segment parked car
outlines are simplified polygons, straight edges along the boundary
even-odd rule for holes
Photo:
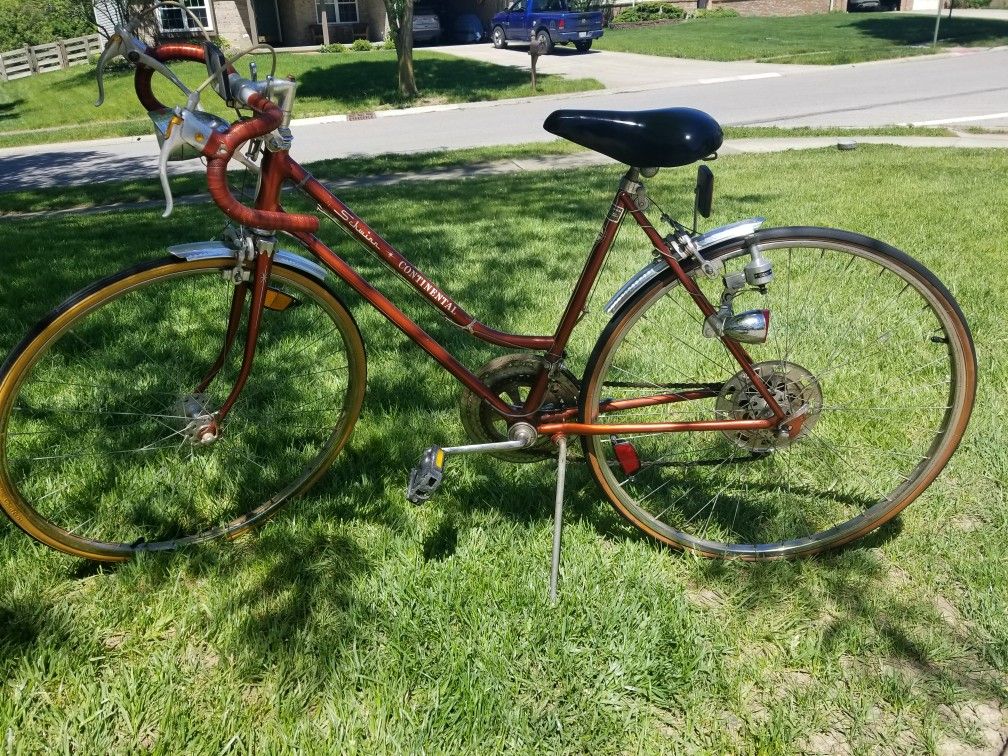
[[[454,19],[451,24],[451,33],[452,41],[458,43],[473,43],[483,41],[486,37],[486,33],[482,22],[478,16],[474,14],[461,14]]]
[[[594,39],[602,37],[603,15],[601,11],[575,12],[570,10],[567,0],[515,0],[506,10],[493,16],[491,38],[495,48],[504,48],[511,41],[525,42],[538,41],[544,53],[549,54],[557,44],[573,44],[579,52],[588,52]]]
[[[848,12],[877,10],[888,11],[894,11],[900,9],[900,0],[848,0],[847,7]]]
[[[427,6],[415,5],[414,9],[412,26],[414,43],[435,43],[440,41],[442,34],[442,29],[440,19],[433,9]]]

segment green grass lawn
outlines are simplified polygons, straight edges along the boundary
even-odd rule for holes
[[[404,172],[420,172],[507,160],[568,154],[587,151],[583,147],[562,139],[549,142],[543,142],[418,153],[390,153],[364,158],[341,158],[318,161],[305,165],[321,180],[335,180]],[[0,216],[74,208],[91,208],[120,204],[162,200],[163,192],[158,179],[153,178],[54,188],[29,189],[0,193]],[[772,127],[728,126],[724,128],[725,141],[754,138],[845,136],[954,136],[954,132],[940,127],[887,126],[866,128]],[[172,177],[172,191],[175,199],[207,193],[205,175],[195,173]]]
[[[403,497],[405,476],[424,446],[461,442],[456,384],[372,310],[347,295],[369,346],[369,391],[357,429],[332,471],[304,498],[291,504],[255,536],[101,570],[37,546],[8,523],[0,522],[0,720],[9,750],[190,750],[492,751],[621,753],[855,751],[933,752],[951,742],[992,750],[977,722],[998,712],[1008,693],[1008,470],[1006,316],[1000,303],[1007,270],[1008,200],[1000,187],[1008,156],[998,151],[942,151],[863,146],[854,152],[823,151],[723,157],[718,162],[714,225],[761,213],[774,225],[801,223],[849,227],[893,242],[931,267],[954,291],[973,328],[980,359],[980,394],[965,443],[937,482],[892,525],[843,552],[805,561],[756,565],[703,561],[658,547],[623,525],[579,464],[570,473],[560,607],[546,604],[553,480],[549,467],[475,458],[453,462],[442,495],[417,508]],[[504,328],[543,333],[555,321],[599,226],[619,174],[615,167],[354,190],[344,198],[471,311]],[[168,221],[148,211],[8,223],[0,263],[0,352],[48,309],[92,278],[162,253],[166,244],[211,237],[223,224],[213,208],[184,206]],[[576,331],[569,362],[578,375],[604,319],[600,306],[618,284],[652,258],[642,234],[627,228],[610,256],[589,315]],[[410,311],[468,364],[479,365],[493,354],[406,297]],[[664,171],[648,185],[654,197],[673,214],[688,215],[692,170]],[[330,227],[323,235],[372,280],[390,281],[377,262]],[[405,297],[406,284],[391,282],[387,289]]]
[[[532,95],[528,74],[522,70],[458,58],[434,52],[415,52],[415,74],[422,97],[406,103],[398,94],[395,51],[374,51],[365,53],[329,54],[278,54],[277,75],[293,76],[300,81],[295,116],[304,117],[431,104],[503,99]],[[106,80],[107,98],[102,108],[93,107],[97,92],[94,69],[83,66],[0,84],[0,147],[151,133],[150,122],[135,98],[132,73],[111,74]],[[561,76],[539,75],[537,94],[553,94],[602,88],[594,79],[566,79]],[[206,77],[205,67],[194,64],[176,64],[176,68],[187,85],[196,86]],[[155,77],[155,91],[164,103],[180,103],[182,94],[161,77]],[[217,96],[208,90],[202,104],[204,109],[228,115]],[[260,72],[268,72],[269,56],[259,56]]]
[[[895,14],[836,14],[785,17],[741,17],[607,31],[595,45],[601,49],[674,57],[715,60],[755,60],[780,63],[822,64],[841,64],[930,53],[935,19],[923,15]],[[958,46],[996,46],[1008,43],[1008,21],[974,18],[954,17],[942,21],[939,49]]]

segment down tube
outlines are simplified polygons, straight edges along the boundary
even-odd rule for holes
[[[506,416],[513,414],[513,410],[483,384],[478,378],[419,326],[410,319],[379,291],[372,286],[313,234],[298,232],[291,235],[318,257],[361,296],[382,313],[385,317],[432,357],[462,383],[480,396],[497,410]]]

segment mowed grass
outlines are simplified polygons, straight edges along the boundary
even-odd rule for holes
[[[405,476],[424,446],[462,441],[456,406],[458,386],[381,317],[345,292],[369,344],[369,393],[350,445],[325,479],[253,537],[101,569],[40,548],[9,524],[0,524],[0,723],[12,750],[249,750],[623,752],[935,751],[952,743],[995,750],[1008,683],[1008,547],[1005,314],[999,302],[1007,274],[1008,202],[999,187],[1008,159],[1003,153],[863,147],[856,150],[725,157],[718,161],[714,224],[762,213],[774,225],[804,223],[849,227],[893,242],[931,267],[954,291],[973,328],[980,359],[980,395],[965,443],[937,482],[891,526],[841,553],[804,561],[757,565],[704,561],[658,547],[629,529],[604,501],[581,465],[570,471],[560,607],[546,605],[553,476],[547,465],[512,466],[489,458],[452,461],[442,495],[415,508],[403,499]],[[472,312],[503,328],[545,333],[555,321],[596,232],[619,174],[614,168],[353,190],[344,198]],[[0,269],[0,349],[7,349],[50,307],[94,277],[163,253],[165,244],[211,237],[223,225],[215,209],[186,206],[165,222],[154,211],[10,223]],[[578,374],[604,320],[599,310],[610,291],[651,257],[641,233],[628,227],[620,238],[571,349],[571,368]],[[479,365],[492,354],[408,298],[409,309],[468,364]],[[666,208],[687,216],[692,171],[665,171],[650,183],[651,194]],[[324,235],[371,279],[389,280],[378,264],[332,228]]]
[[[595,79],[569,79],[554,75],[537,76],[537,91],[532,92],[528,73],[518,69],[473,61],[433,52],[415,52],[415,74],[421,97],[404,102],[397,90],[396,58],[394,51],[375,51],[364,53],[330,54],[278,54],[277,75],[295,77],[298,81],[297,117],[305,117],[444,103],[490,100],[553,94],[603,88]],[[111,73],[106,78],[106,103],[100,108],[94,108],[97,92],[94,68],[86,66],[0,83],[0,147],[147,134],[153,127],[135,98],[132,71]],[[165,105],[184,104],[184,95],[162,77],[155,76],[155,92]],[[186,63],[172,66],[189,87],[197,86],[206,76],[205,66]],[[203,109],[233,118],[234,113],[226,110],[219,98],[208,88],[202,100]],[[261,76],[269,72],[270,56],[256,56]],[[247,58],[235,65],[247,76]]]
[[[958,46],[996,46],[1008,43],[1008,21],[962,17],[942,20],[938,50],[931,47],[934,29],[934,17],[901,13],[849,14],[834,13],[791,17],[741,17],[607,31],[595,45],[600,49],[673,57],[715,60],[755,60],[768,62],[833,65],[930,53]]]
[[[550,157],[585,152],[586,148],[558,138],[554,141],[414,153],[388,153],[366,157],[350,157],[316,161],[306,165],[319,180],[335,181],[400,173],[425,173],[443,169],[470,168],[502,161]],[[158,179],[152,177],[147,179],[93,183],[68,187],[25,189],[0,193],[0,216],[68,209],[84,209],[163,200],[164,195]],[[723,128],[726,145],[738,139],[793,137],[797,138],[831,136],[846,137],[869,136],[956,136],[955,132],[939,127],[887,126],[883,127],[853,128],[727,126]],[[170,177],[174,199],[206,194],[206,178],[201,172]],[[231,179],[234,186],[241,186],[243,179],[238,174]]]

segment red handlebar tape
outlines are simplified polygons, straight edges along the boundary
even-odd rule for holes
[[[203,151],[208,158],[207,181],[211,198],[227,216],[238,222],[258,229],[314,233],[319,229],[319,219],[315,216],[249,208],[235,198],[227,183],[227,165],[235,151],[251,139],[264,136],[278,127],[283,117],[282,111],[272,102],[258,94],[252,94],[247,105],[258,114],[251,119],[233,124],[225,133],[212,135]],[[159,62],[182,61],[205,62],[204,50],[201,45],[189,43],[165,43],[147,51]],[[134,81],[135,89],[139,100],[149,111],[164,108],[151,91],[153,69],[138,65]]]

